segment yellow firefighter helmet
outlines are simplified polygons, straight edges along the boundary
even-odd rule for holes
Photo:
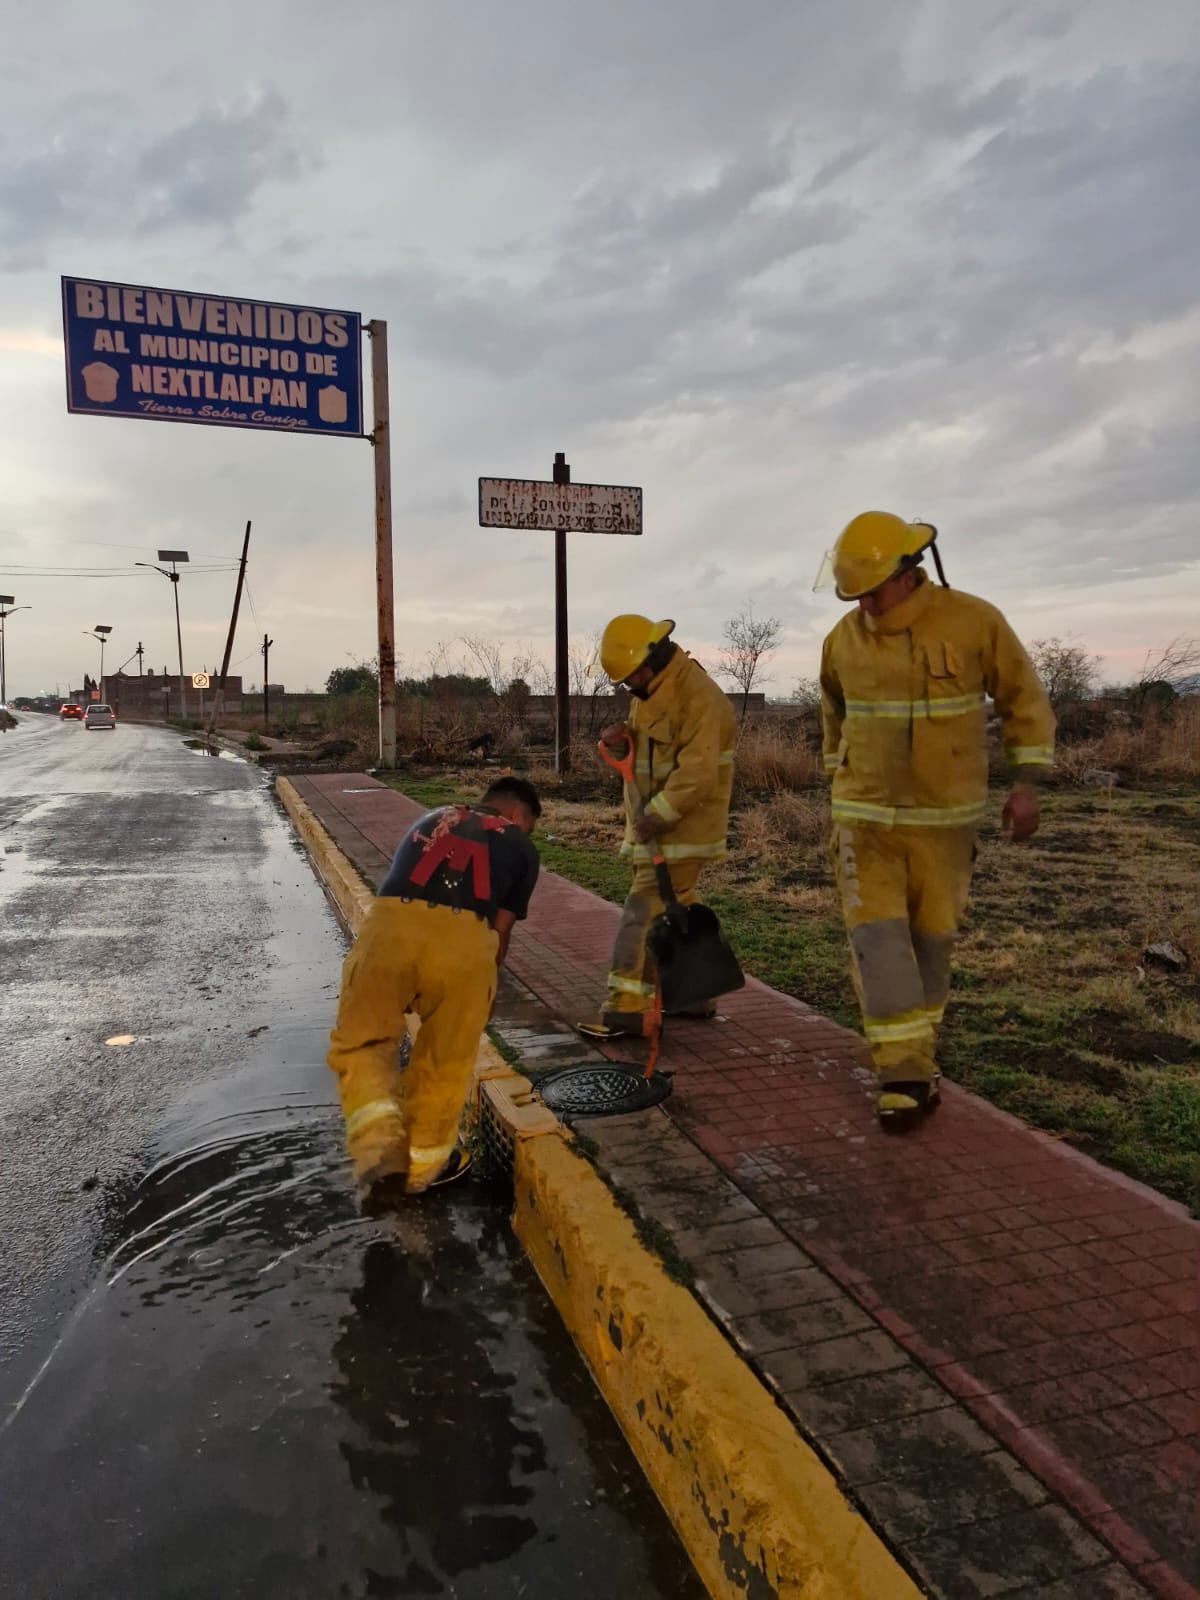
[[[654,646],[667,638],[676,627],[673,619],[665,619],[656,622],[640,614],[622,614],[613,618],[604,629],[599,648],[598,657],[591,670],[593,676],[605,676],[615,683],[623,682],[645,663]]]
[[[814,591],[834,587],[839,598],[846,601],[857,599],[877,588],[900,570],[915,565],[922,553],[934,543],[938,532],[931,523],[908,522],[893,513],[869,511],[856,516],[845,526],[832,550],[826,554],[814,584]]]

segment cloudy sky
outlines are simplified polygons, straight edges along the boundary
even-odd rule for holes
[[[193,8],[142,0],[59,0],[8,31],[0,72],[0,590],[33,607],[9,621],[9,695],[77,684],[98,653],[81,632],[111,624],[110,670],[144,640],[151,665],[175,660],[169,585],[131,566],[164,546],[188,548],[196,564],[231,562],[251,517],[250,600],[234,653],[248,682],[262,678],[256,643],[273,635],[272,678],[299,690],[374,649],[372,467],[366,442],[66,415],[59,274],[354,310],[388,322],[391,351],[398,649],[405,669],[423,671],[438,647],[483,634],[510,654],[551,651],[552,534],[489,535],[474,524],[478,475],[548,476],[554,450],[566,450],[576,480],[644,485],[645,537],[570,536],[573,635],[585,636],[618,609],[676,616],[681,639],[712,661],[725,618],[748,602],[785,625],[772,690],[810,674],[838,603],[809,591],[821,554],[851,514],[875,505],[937,522],[951,582],[999,602],[1026,638],[1076,634],[1119,676],[1176,633],[1196,632],[1200,579],[1200,40],[1194,0],[728,0],[347,0],[218,0]],[[182,586],[186,670],[219,664],[234,574],[190,571]]]

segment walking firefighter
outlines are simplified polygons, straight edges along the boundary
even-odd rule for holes
[[[1030,839],[1038,827],[1037,779],[1053,765],[1054,715],[1028,657],[1003,615],[990,603],[946,586],[932,525],[872,510],[851,520],[823,562],[814,588],[834,587],[839,600],[856,603],[824,641],[820,676],[825,770],[832,776],[833,843],[836,875],[864,1028],[877,1076],[877,1108],[883,1126],[905,1128],[938,1103],[940,1078],[934,1053],[937,1033],[949,995],[951,956],[960,917],[965,907],[987,793],[986,705],[994,702],[1014,780],[1001,817],[1014,843]],[[935,586],[920,568],[927,550],[933,554],[942,587]]]

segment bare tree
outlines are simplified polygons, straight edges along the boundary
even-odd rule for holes
[[[1028,649],[1030,659],[1054,709],[1088,700],[1094,695],[1100,666],[1099,658],[1088,653],[1085,646],[1075,638],[1053,638],[1033,640]]]
[[[821,691],[819,679],[809,677],[799,679],[793,688],[790,698],[791,702],[807,712],[819,710],[821,702]]]
[[[462,636],[462,642],[481,670],[481,675],[486,678],[492,693],[499,697],[513,680],[520,679],[527,682],[533,675],[538,665],[535,657],[528,653],[516,653],[506,661],[499,643],[481,636]]]
[[[581,705],[575,712],[573,723],[574,732],[594,734],[599,718],[599,701],[602,696],[606,701],[612,692],[611,686],[602,672],[592,676],[590,669],[598,659],[601,635],[600,629],[573,642],[569,651],[569,666],[572,699],[588,701],[586,713]],[[586,715],[586,731],[584,725]]]
[[[451,642],[447,640],[439,640],[427,653],[426,660],[427,664],[426,677],[432,679],[442,674],[444,670]]]
[[[531,661],[528,681],[533,694],[540,697],[551,696],[556,692],[555,673],[552,667],[542,659],[536,658]]]
[[[1200,637],[1182,635],[1174,638],[1157,651],[1148,651],[1135,687],[1145,688],[1151,685],[1166,684],[1178,692],[1181,686],[1200,676]]]
[[[568,655],[571,692],[573,696],[584,697],[592,693],[596,680],[589,677],[589,668],[598,651],[599,634],[595,633],[589,637],[573,641],[570,645]]]
[[[462,636],[462,642],[479,667],[482,675],[487,679],[492,694],[499,698],[503,693],[506,683],[502,655],[499,645],[494,641],[481,636]]]
[[[755,618],[751,601],[724,624],[723,635],[726,642],[721,654],[717,673],[728,678],[740,689],[742,697],[740,717],[744,720],[750,694],[755,682],[767,680],[762,668],[778,647],[782,633],[782,623],[775,617]]]

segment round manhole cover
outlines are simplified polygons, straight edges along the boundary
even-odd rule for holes
[[[633,1069],[610,1066],[604,1067],[565,1068],[547,1075],[537,1083],[537,1091],[546,1106],[560,1116],[598,1116],[628,1113],[657,1105],[671,1093],[671,1079],[656,1072],[649,1077]]]

